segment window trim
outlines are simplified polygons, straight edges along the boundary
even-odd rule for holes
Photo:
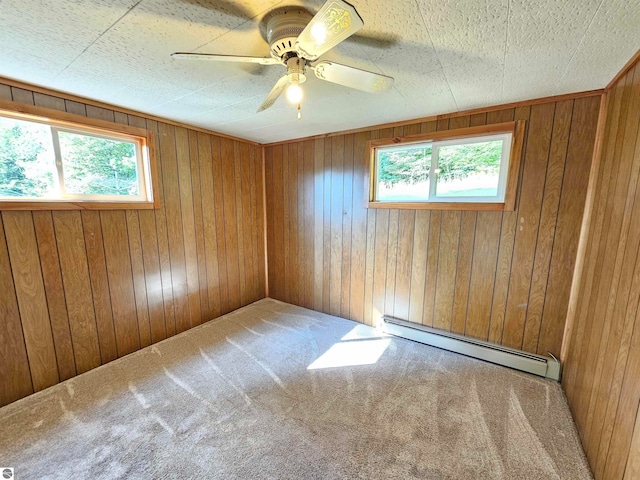
[[[145,129],[87,117],[51,109],[4,100],[0,100],[0,115],[17,119],[49,125],[54,129],[89,135],[93,134],[103,137],[128,137],[140,144],[140,156],[138,160],[138,167],[142,166],[140,172],[144,177],[147,198],[142,200],[132,200],[128,198],[119,202],[112,197],[104,200],[80,198],[58,199],[23,199],[18,197],[16,200],[0,199],[0,210],[96,210],[153,209],[160,208],[160,199],[158,193],[158,175],[156,161],[156,137],[155,132]]]
[[[368,165],[365,174],[365,208],[394,209],[463,210],[475,210],[514,211],[516,206],[517,189],[523,148],[526,121],[509,122],[433,132],[400,137],[371,140],[367,141],[366,150]],[[461,202],[435,201],[405,202],[382,202],[375,200],[376,188],[376,148],[394,145],[447,141],[501,134],[502,133],[512,133],[512,139],[510,148],[509,167],[507,174],[504,202]]]

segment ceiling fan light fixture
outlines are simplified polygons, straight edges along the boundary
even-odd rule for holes
[[[315,41],[317,45],[322,45],[326,40],[327,35],[327,31],[326,26],[322,23],[317,23],[313,25],[311,31],[311,35]]]
[[[295,47],[298,53],[308,61],[313,61],[332,48],[362,28],[364,23],[353,5],[343,0],[327,0],[318,12],[300,34],[295,43]]]
[[[286,93],[287,99],[290,103],[294,104],[300,104],[303,97],[303,91],[298,82],[294,80],[288,87]]]
[[[325,53],[364,27],[364,22],[353,5],[344,0],[327,0],[313,17],[305,8],[292,6],[278,8],[268,13],[263,20],[266,24],[266,37],[271,50],[271,57],[262,57],[182,52],[173,53],[171,58],[209,60],[218,62],[251,63],[265,65],[285,65],[287,70],[277,81],[257,110],[258,113],[272,107],[280,96],[285,92],[288,101],[297,107],[299,120],[303,93],[301,86],[307,79],[307,69],[311,69],[318,79],[371,93],[388,91],[393,86],[393,77],[327,61],[315,61]]]

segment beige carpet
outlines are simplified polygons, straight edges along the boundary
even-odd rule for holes
[[[334,478],[513,479],[591,479],[562,390],[556,383],[405,340],[381,336],[372,328],[271,300],[264,300],[0,409],[0,466],[16,468],[16,479],[178,479],[217,478],[330,479]]]

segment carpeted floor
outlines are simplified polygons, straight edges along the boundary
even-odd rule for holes
[[[266,299],[0,409],[0,466],[15,468],[16,479],[174,479],[219,478],[330,479],[334,478],[513,479],[591,479],[561,387],[553,382],[405,340],[381,336],[376,330],[356,323]]]

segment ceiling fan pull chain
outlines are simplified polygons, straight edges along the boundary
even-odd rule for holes
[[[297,119],[300,120],[301,118],[301,104],[299,103],[297,107],[298,112],[297,115]]]

